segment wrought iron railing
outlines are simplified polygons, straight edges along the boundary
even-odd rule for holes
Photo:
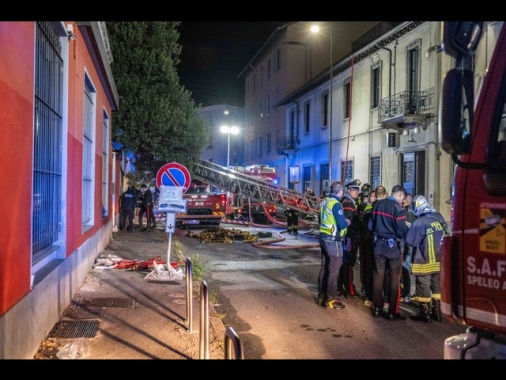
[[[299,142],[298,138],[295,136],[284,136],[276,139],[276,149],[279,155],[280,154],[284,154],[284,152],[292,150],[296,150]]]
[[[381,123],[397,117],[412,115],[425,115],[429,113],[429,91],[406,91],[404,92],[398,93],[388,98],[385,98],[380,101],[378,108],[379,109],[378,116],[378,122]]]

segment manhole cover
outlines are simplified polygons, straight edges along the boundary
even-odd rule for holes
[[[99,320],[81,320],[77,321],[73,320],[63,320],[58,322],[53,328],[48,335],[48,338],[61,338],[65,339],[80,338],[92,338],[96,335],[98,328]]]
[[[105,307],[126,308],[134,308],[134,302],[132,299],[124,298],[96,298],[92,299],[82,300],[80,304],[93,307]]]

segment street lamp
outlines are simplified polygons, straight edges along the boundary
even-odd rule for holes
[[[238,134],[239,132],[239,128],[235,126],[223,126],[220,128],[220,132],[222,133],[226,133],[228,135],[227,152],[227,167],[229,166],[230,152],[230,135],[233,134]]]
[[[332,131],[332,95],[333,69],[332,71],[333,65],[333,37],[332,32],[326,31],[330,36],[330,68],[329,66],[330,73],[330,89],[329,104],[330,102],[329,109],[329,187],[331,182],[332,176],[332,142],[333,138]],[[311,27],[311,33],[320,33],[320,28],[316,25]]]

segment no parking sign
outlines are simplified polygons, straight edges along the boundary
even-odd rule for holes
[[[184,166],[176,162],[172,162],[164,165],[159,170],[156,177],[156,186],[160,189],[164,186],[168,186],[181,187],[184,194],[190,186],[191,178],[188,169]]]

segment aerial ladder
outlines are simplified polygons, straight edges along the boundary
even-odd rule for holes
[[[272,185],[264,180],[252,178],[251,176],[204,160],[199,160],[193,167],[192,175],[196,178],[211,184],[219,188],[260,202],[264,202],[282,207],[297,210],[301,213],[306,215],[314,220],[317,220],[321,199],[315,196],[300,193],[290,189]]]

